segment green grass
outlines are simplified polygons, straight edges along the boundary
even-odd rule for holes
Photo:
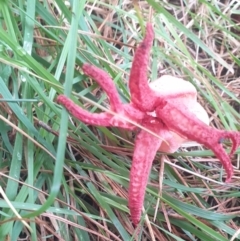
[[[109,73],[116,85],[123,101],[129,101],[129,93],[127,85],[134,49],[141,40],[144,34],[139,23],[144,26],[149,19],[154,23],[155,38],[149,70],[150,77],[153,81],[163,73],[181,77],[192,82],[199,91],[198,100],[206,109],[211,119],[211,125],[220,129],[239,130],[239,97],[240,83],[239,79],[240,63],[239,59],[240,29],[235,20],[239,15],[239,3],[230,1],[189,1],[186,5],[180,1],[140,1],[138,15],[133,5],[124,1],[86,1],[74,0],[69,3],[63,0],[49,1],[30,0],[26,1],[1,1],[0,2],[1,27],[0,32],[0,153],[1,161],[0,240],[54,240],[110,240],[201,240],[205,241],[240,240],[239,229],[239,154],[234,155],[233,164],[236,168],[232,182],[227,185],[222,182],[225,173],[218,161],[205,147],[183,148],[169,157],[158,152],[152,170],[145,198],[145,210],[141,222],[142,227],[138,236],[130,220],[127,199],[129,176],[134,139],[132,134],[115,128],[98,128],[86,125],[69,117],[67,112],[54,101],[61,92],[70,97],[77,103],[92,112],[101,112],[99,105],[104,107],[108,106],[106,94],[94,83],[81,74],[81,65],[86,62],[96,65]],[[164,177],[162,185],[159,189],[159,178]],[[164,161],[164,171],[160,168]]]

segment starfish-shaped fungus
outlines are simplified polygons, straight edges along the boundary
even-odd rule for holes
[[[146,29],[146,35],[144,39],[137,49],[134,58],[130,75],[129,84],[131,95],[131,102],[128,104],[123,104],[120,99],[116,88],[109,75],[102,70],[89,64],[84,64],[82,67],[83,72],[90,77],[96,80],[103,90],[107,93],[112,111],[118,114],[114,115],[108,112],[98,113],[90,113],[78,106],[72,101],[64,95],[58,96],[57,102],[64,106],[73,116],[87,124],[99,126],[117,127],[132,130],[139,128],[132,123],[134,122],[155,133],[155,136],[144,130],[140,131],[136,138],[132,163],[130,174],[129,199],[129,205],[131,217],[134,224],[137,225],[141,216],[141,210],[144,200],[144,196],[151,167],[153,161],[157,151],[173,152],[177,150],[185,140],[189,139],[202,144],[213,151],[216,156],[218,157],[226,171],[227,175],[226,182],[230,181],[233,174],[233,169],[230,158],[233,155],[240,143],[240,132],[220,130],[208,126],[208,117],[205,110],[197,101],[197,92],[195,88],[191,83],[178,78],[166,75],[149,84],[147,80],[147,68],[149,60],[149,56],[154,36],[152,24],[148,23]],[[230,139],[232,142],[232,148],[229,156],[221,145],[223,139]]]

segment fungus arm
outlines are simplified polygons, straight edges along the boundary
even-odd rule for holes
[[[233,169],[230,158],[232,154],[233,155],[240,143],[240,133],[232,131],[218,130],[209,126],[200,120],[192,113],[187,112],[183,107],[176,106],[166,102],[166,104],[156,109],[157,117],[161,119],[166,125],[169,129],[175,132],[187,137],[188,139],[196,141],[204,145],[208,148],[212,150],[217,157],[218,157],[226,171],[227,175],[226,182],[230,182],[233,174]],[[222,139],[230,139],[232,142],[232,146],[231,150],[230,155],[227,154],[222,145],[221,142]]]
[[[113,81],[108,74],[104,71],[100,69],[95,66],[85,63],[82,67],[83,72],[88,76],[94,79],[101,87],[106,93],[109,99],[110,104],[113,111],[117,111],[117,110],[121,109],[122,105],[118,92],[115,86]]]
[[[120,114],[119,114],[115,116],[110,113],[105,112],[101,113],[91,113],[85,110],[79,106],[75,104],[72,100],[63,95],[59,95],[57,98],[57,103],[58,103],[64,106],[74,117],[87,124],[98,126],[112,127],[118,127],[130,130],[134,130],[136,127],[132,124],[127,121],[126,120],[126,115],[125,117],[123,112],[122,114],[123,118],[121,118]]]
[[[129,82],[129,86],[131,94],[131,99],[132,103],[138,107],[142,111],[149,111],[147,112],[153,111],[156,103],[157,99],[153,90],[149,87],[147,75],[147,70],[149,59],[150,52],[152,44],[154,38],[154,34],[152,25],[148,22],[146,29],[146,34],[144,40],[140,44],[136,50],[134,57],[130,74]]]
[[[160,136],[161,138],[158,138],[147,132],[143,130],[139,133],[135,141],[135,145],[134,149],[133,158],[130,174],[129,195],[129,206],[132,222],[136,225],[139,223],[141,215],[141,211],[144,201],[144,197],[145,191],[147,184],[149,175],[154,158],[162,142],[162,138],[167,139],[169,133],[167,129],[165,129],[163,124],[159,122],[151,123],[149,122],[144,124],[144,127],[150,130]]]

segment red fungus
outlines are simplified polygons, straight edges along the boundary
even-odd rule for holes
[[[113,115],[107,112],[97,114],[86,111],[72,102],[70,99],[63,95],[58,96],[57,102],[64,106],[73,116],[87,124],[99,126],[112,126],[132,130],[138,128],[134,125],[126,120],[130,120],[140,125],[153,132],[162,138],[159,138],[143,130],[142,129],[136,138],[130,175],[129,196],[129,207],[132,220],[136,226],[139,222],[142,208],[144,200],[144,196],[149,174],[153,160],[158,150],[173,152],[177,150],[186,139],[192,140],[204,145],[208,148],[212,150],[219,159],[226,171],[227,175],[226,181],[229,182],[233,174],[233,169],[230,158],[233,155],[240,143],[240,133],[232,131],[218,130],[208,126],[208,117],[204,109],[197,101],[197,92],[194,86],[190,83],[181,79],[170,76],[164,76],[148,85],[147,76],[147,69],[150,51],[154,36],[153,29],[151,24],[147,24],[146,31],[146,35],[144,39],[137,49],[134,58],[130,75],[129,84],[131,95],[131,102],[128,104],[121,103],[119,96],[112,80],[103,70],[89,64],[84,64],[82,68],[84,73],[97,81],[102,88],[108,95],[111,108],[118,115]],[[232,142],[232,148],[229,156],[221,145],[223,139],[230,139]]]

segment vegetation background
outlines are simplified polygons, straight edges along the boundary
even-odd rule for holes
[[[81,106],[93,112],[101,111],[96,104],[108,107],[108,101],[106,96],[94,81],[87,78],[81,72],[81,65],[86,62],[96,65],[109,73],[116,84],[122,99],[127,102],[129,98],[127,83],[135,48],[144,35],[144,27],[147,21],[153,22],[155,30],[155,40],[149,65],[150,80],[154,80],[163,74],[178,76],[190,81],[197,87],[199,94],[198,99],[207,111],[211,120],[211,125],[220,129],[239,130],[240,60],[240,1],[228,0],[133,1],[121,0],[73,0],[69,1],[57,0],[0,0],[0,26],[0,155],[0,193],[0,240],[88,240],[194,240],[215,241],[240,240],[239,150],[233,160],[235,171],[231,184],[224,184],[225,173],[217,159],[202,146],[188,148],[184,146],[171,156],[159,152],[153,165],[145,198],[145,214],[142,219],[140,233],[137,234],[130,220],[127,202],[129,177],[134,139],[132,133],[112,128],[98,128],[86,125],[70,117],[55,101],[56,96],[63,92]]]

